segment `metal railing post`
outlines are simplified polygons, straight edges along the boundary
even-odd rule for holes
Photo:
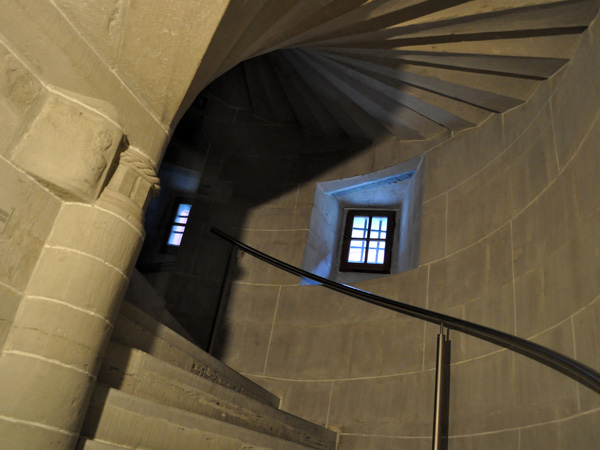
[[[448,338],[448,332],[443,323],[440,326],[437,342],[436,373],[433,428],[433,439],[432,450],[446,450],[448,446],[449,397],[450,341]]]

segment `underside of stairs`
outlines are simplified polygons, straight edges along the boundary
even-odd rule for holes
[[[126,301],[123,306],[86,415],[78,448],[82,450],[135,449],[163,450],[170,449],[257,449],[309,449],[330,450],[336,448],[337,433],[277,409],[280,401],[277,397],[214,358],[178,334]]]
[[[346,136],[374,141],[393,136],[405,141],[428,140],[443,133],[450,134],[479,126],[493,114],[505,112],[524,103],[543,81],[553,76],[568,63],[582,33],[598,12],[598,0],[529,0],[507,1],[471,0],[331,0],[319,2],[256,1],[249,5],[231,6],[222,33],[214,36],[215,54],[210,53],[208,68],[214,67],[214,75],[222,74],[220,93],[244,91],[245,103],[237,97],[230,105],[250,109],[256,117],[277,124],[298,123],[306,132],[322,136]]]

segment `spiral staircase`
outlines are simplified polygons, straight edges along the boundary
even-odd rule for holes
[[[401,140],[427,140],[443,133],[456,133],[479,125],[493,114],[507,111],[525,102],[544,79],[550,78],[567,64],[581,34],[596,15],[599,3],[594,0],[557,1],[547,0],[500,1],[478,0],[399,1],[393,0],[325,1],[282,2],[266,1],[241,2],[230,5],[210,45],[200,68],[198,82],[203,85],[223,74],[227,75],[216,82],[228,85],[219,91],[240,92],[231,84],[244,79],[252,109],[257,116],[275,123],[299,123],[307,132],[325,136],[344,135],[375,140],[393,136]]]
[[[278,124],[298,124],[308,133],[323,136],[344,136],[374,141],[394,137],[402,141],[427,140],[445,134],[448,138],[464,130],[478,126],[495,113],[502,113],[526,102],[542,81],[558,76],[576,48],[580,36],[597,14],[599,2],[595,0],[369,0],[248,0],[231,2],[205,54],[190,92],[215,80],[206,92],[217,89],[235,103],[249,107],[258,118]],[[336,448],[336,433],[277,410],[277,398],[212,358],[156,320],[125,303],[81,434],[80,449],[145,448],[269,449]]]

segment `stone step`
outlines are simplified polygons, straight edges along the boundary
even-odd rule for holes
[[[270,63],[266,56],[261,56],[243,62],[243,66],[252,103],[253,110],[255,115],[274,123],[281,124],[290,124],[297,123],[295,115],[282,88],[278,79],[274,73]]]
[[[112,343],[99,375],[99,382],[122,391],[151,401],[215,419],[321,450],[335,449],[336,433],[231,390],[205,379],[196,376],[184,370],[168,364],[139,350]]]
[[[523,100],[509,96],[487,91],[467,85],[456,82],[452,82],[433,77],[411,72],[406,70],[400,70],[366,61],[355,58],[350,58],[337,55],[330,55],[330,58],[335,60],[348,66],[367,73],[373,73],[385,76],[398,81],[404,83],[442,95],[492,111],[498,112],[502,112],[522,104]]]
[[[406,26],[400,18],[402,11],[393,12],[378,22],[361,22],[345,28],[336,33],[323,34],[309,42],[302,42],[313,46],[333,46],[354,47],[367,46],[374,48],[406,47],[425,42],[447,42],[469,40],[477,40],[481,41],[506,37],[520,37],[524,35],[556,34],[554,30],[558,29],[571,30],[575,33],[582,32],[581,28],[587,26],[590,18],[595,16],[597,9],[595,2],[569,2],[557,0],[546,4],[517,7],[511,6],[504,9],[486,11],[479,6],[471,2],[471,11],[465,11],[458,17],[443,19],[422,13],[413,15],[412,18],[421,17],[422,22]],[[443,2],[429,2],[434,4],[428,12],[433,12],[436,8],[445,9]]]
[[[272,52],[268,56],[279,79],[284,88],[286,94],[298,120],[304,129],[318,135],[325,136],[340,136],[345,135],[343,130],[323,105],[319,99],[310,88],[298,74],[294,68],[281,52]]]
[[[122,450],[127,447],[118,446],[81,437],[79,440],[77,445],[76,450]]]
[[[111,340],[122,345],[140,350],[177,367],[233,390],[270,405],[275,406],[279,405],[279,399],[274,395],[248,379],[210,355],[169,328],[149,316],[131,304],[124,302],[115,326]]]
[[[285,57],[291,62],[295,69],[320,99],[324,106],[348,136],[357,138],[366,137],[374,141],[390,135],[389,131],[367,113],[320,73],[317,66],[309,59],[296,50],[289,50],[285,52]]]
[[[81,433],[84,438],[130,449],[175,450],[240,450],[245,449],[304,450],[310,447],[251,430],[242,427],[150,401],[106,386],[98,383],[92,396],[89,409],[84,422]]]
[[[445,127],[434,121],[424,114],[415,111],[402,103],[400,96],[396,95],[396,89],[391,88],[385,91],[386,85],[332,60],[324,57],[317,52],[310,52],[311,57],[322,66],[326,77],[334,83],[375,119],[386,125],[389,130],[398,137],[405,140],[417,140],[428,139],[444,131]]]

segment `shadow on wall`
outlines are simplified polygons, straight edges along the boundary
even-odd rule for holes
[[[202,93],[208,100],[205,110],[201,114],[209,141],[209,149],[184,236],[166,294],[167,307],[203,348],[207,345],[229,253],[229,245],[210,233],[210,227],[215,226],[264,250],[270,250],[255,239],[261,230],[303,230],[305,240],[314,194],[314,183],[309,182],[319,177],[332,178],[327,172],[336,166],[354,158],[370,148],[370,141],[341,134],[330,136],[319,136],[305,132],[297,122],[275,123],[258,116],[246,85],[242,66],[239,66],[216,81]],[[302,259],[291,257],[286,261],[299,266]]]

